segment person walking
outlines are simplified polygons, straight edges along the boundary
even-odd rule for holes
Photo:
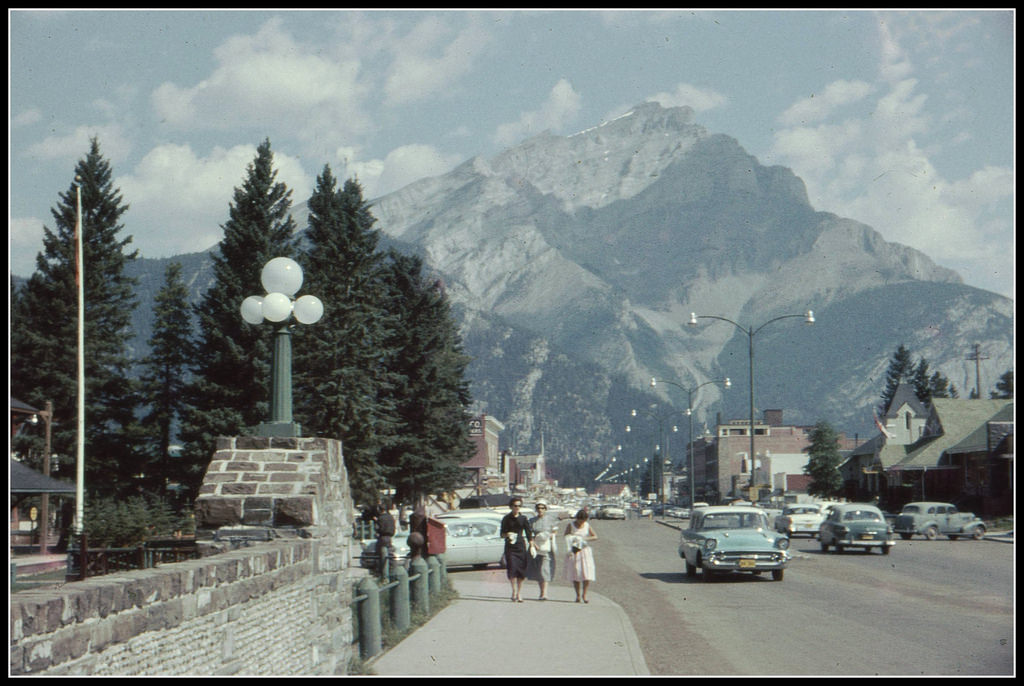
[[[376,518],[376,525],[378,537],[377,544],[377,552],[379,556],[379,571],[382,578],[387,580],[390,576],[390,564],[393,551],[392,539],[396,532],[396,524],[394,516],[390,513],[391,501],[386,498],[378,507]]]
[[[528,561],[528,578],[537,581],[539,585],[539,600],[547,600],[547,585],[554,578],[556,566],[556,547],[555,543],[558,526],[558,521],[554,514],[549,512],[547,504],[543,501],[535,504],[536,516],[529,520],[530,526],[533,532],[533,538],[531,542],[531,557]]]
[[[581,509],[576,514],[574,520],[567,525],[564,533],[567,547],[566,566],[566,577],[571,581],[576,592],[576,602],[588,603],[587,593],[590,582],[596,580],[596,568],[590,543],[598,538],[594,530],[589,523],[589,515],[585,509]]]
[[[523,602],[521,596],[521,587],[527,571],[528,545],[533,538],[533,534],[528,518],[521,513],[522,499],[514,496],[509,502],[510,512],[502,519],[500,533],[505,542],[505,552],[506,572],[512,588],[511,601],[516,602]]]

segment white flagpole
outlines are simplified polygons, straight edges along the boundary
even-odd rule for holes
[[[75,531],[79,536],[83,531],[84,513],[84,463],[85,415],[84,332],[84,274],[83,251],[83,235],[81,201],[81,178],[76,176],[76,192],[77,200],[75,237],[76,235],[76,275],[78,310],[77,345],[77,379],[78,383],[77,402],[77,449],[76,472],[76,502]]]

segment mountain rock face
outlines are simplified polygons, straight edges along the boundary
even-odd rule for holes
[[[692,110],[646,103],[620,118],[570,136],[538,135],[489,159],[473,158],[443,176],[424,179],[374,201],[373,211],[386,241],[423,254],[429,268],[441,274],[461,322],[477,409],[506,423],[505,442],[521,452],[539,451],[541,432],[549,461],[608,459],[615,444],[628,444],[624,429],[632,407],[649,408],[664,421],[677,416],[681,432],[670,454],[682,457],[687,394],[668,383],[649,389],[651,376],[690,388],[730,376],[732,389],[709,383],[695,395],[696,426],[749,416],[749,330],[755,331],[755,410],[783,409],[785,423],[812,424],[822,418],[849,435],[872,436],[872,411],[882,393],[889,361],[900,343],[949,378],[964,398],[975,388],[975,364],[966,357],[980,344],[983,397],[1013,362],[1013,302],[1003,296],[964,285],[957,274],[934,264],[924,253],[886,241],[871,227],[811,208],[803,182],[785,167],[763,167],[728,136],[712,134],[694,123]],[[193,254],[183,272],[197,295],[209,279],[209,258]],[[165,260],[140,260],[138,269],[160,288]],[[147,341],[151,297],[141,294],[137,341]],[[813,309],[817,323],[805,327],[799,319],[770,320]],[[687,326],[691,312],[733,320],[701,319],[697,327]]]
[[[474,158],[444,176],[421,180],[375,202],[378,226],[391,237],[420,246],[431,266],[444,274],[452,298],[462,306],[467,347],[477,360],[473,370],[475,396],[483,409],[510,424],[518,440],[537,447],[537,428],[545,427],[547,453],[574,457],[594,449],[593,436],[614,436],[627,421],[624,407],[601,417],[601,403],[614,408],[626,385],[642,390],[654,375],[687,388],[728,376],[734,384],[725,396],[714,384],[703,388],[697,413],[702,422],[720,412],[725,419],[748,416],[749,336],[728,322],[701,319],[699,327],[686,326],[691,312],[728,318],[749,331],[778,316],[814,310],[817,324],[801,327],[798,319],[774,323],[754,335],[756,410],[782,408],[786,422],[811,424],[823,418],[843,432],[867,434],[891,356],[901,343],[951,379],[964,398],[975,385],[974,365],[965,359],[976,342],[989,358],[983,366],[983,395],[1012,364],[1012,301],[962,284],[960,277],[912,248],[887,242],[870,227],[810,207],[803,182],[784,167],[763,167],[730,137],[711,134],[693,122],[690,108],[665,109],[648,102],[618,119],[568,137],[541,134],[488,160]],[[542,414],[538,406],[558,407],[558,388],[549,399],[536,396],[555,350],[581,366],[575,373],[606,376],[609,397],[589,397],[588,421],[606,426],[561,442],[560,427],[573,425],[581,409],[568,407]],[[510,356],[498,331],[533,336]],[[668,384],[662,402],[685,410],[687,395]],[[511,373],[518,384],[496,384],[494,379]]]

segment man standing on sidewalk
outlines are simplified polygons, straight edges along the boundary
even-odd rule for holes
[[[394,516],[390,512],[391,504],[389,499],[385,499],[379,505],[376,518],[376,526],[378,535],[377,544],[377,551],[380,558],[379,570],[382,578],[389,579],[389,564],[393,549],[392,538],[396,532],[396,524]]]

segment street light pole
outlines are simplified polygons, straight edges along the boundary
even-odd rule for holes
[[[665,448],[664,457],[659,460],[659,468],[661,472],[661,486],[658,491],[661,495],[662,502],[664,502],[664,467],[662,462],[667,463],[669,459],[669,446],[668,442],[669,438],[668,433],[664,429],[664,421],[679,413],[680,412],[669,412],[661,415],[645,412],[639,412],[635,409],[631,409],[631,416],[635,417],[642,414],[658,422],[658,439],[664,442]],[[627,433],[631,431],[631,427],[627,425],[626,429]],[[678,427],[673,427],[671,431],[678,432]],[[660,445],[657,447],[660,458]]]
[[[689,455],[688,466],[689,472],[688,476],[690,496],[690,507],[692,508],[695,501],[695,466],[693,432],[693,423],[694,395],[702,386],[721,382],[727,390],[731,385],[731,380],[727,377],[722,380],[713,380],[705,382],[691,389],[686,388],[677,383],[662,379],[662,383],[666,383],[677,387],[687,392],[688,396],[688,403],[686,412],[689,422]],[[652,388],[656,387],[658,379],[652,377],[650,384]]]
[[[293,315],[300,324],[314,324],[323,316],[323,303],[313,295],[303,295],[292,302],[292,298],[302,285],[303,277],[301,267],[290,258],[278,257],[270,260],[264,267],[261,274],[261,281],[267,293],[264,297],[249,296],[242,303],[240,309],[243,319],[250,324],[260,324],[264,319],[282,325],[275,333],[273,350],[270,407],[270,421],[261,424],[255,429],[258,436],[296,437],[301,435],[301,428],[293,421],[292,410],[291,357],[290,326],[287,320]]]
[[[767,321],[756,328],[750,327],[744,327],[732,320],[724,317],[713,315],[697,315],[691,312],[691,317],[688,323],[691,326],[697,326],[699,318],[709,318],[725,321],[733,325],[748,336],[749,374],[749,431],[750,449],[749,456],[752,475],[754,470],[755,460],[754,413],[754,336],[767,325],[773,322],[789,318],[803,318],[806,325],[812,325],[815,321],[812,309],[802,314],[793,314],[780,316]]]

